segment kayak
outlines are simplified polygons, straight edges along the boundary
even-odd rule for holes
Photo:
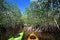
[[[37,36],[33,31],[32,33],[30,33],[27,39],[28,40],[39,40]]]
[[[24,33],[25,32],[21,32],[20,34],[19,32],[19,37],[14,38],[14,37],[9,38],[8,40],[22,40]]]

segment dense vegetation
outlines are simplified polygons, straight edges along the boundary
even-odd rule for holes
[[[54,22],[58,24],[59,24],[59,12],[58,8],[59,10],[58,5],[59,7],[58,2],[57,0],[50,1],[52,0],[43,1],[43,0],[42,1],[32,2],[28,8],[27,6],[25,13],[25,17],[23,14],[24,17],[23,18],[24,22],[28,25],[28,24],[31,25],[35,25],[33,26],[39,25],[43,25],[43,22],[45,25],[45,23],[49,24]]]
[[[56,40],[59,40],[60,36],[59,37],[60,31],[60,0],[46,0],[36,1],[32,1],[30,5],[31,6],[26,7],[26,10],[23,15],[17,6],[17,4],[13,2],[6,2],[6,0],[0,0],[0,40],[6,40],[11,37],[14,36],[20,32],[21,32],[25,25],[29,27],[29,26],[33,25],[33,27],[37,29],[40,30],[40,29],[37,28],[41,28],[41,30],[43,30],[45,33],[47,31],[51,33],[53,31],[55,33],[56,33],[56,37],[55,36]],[[50,31],[50,29],[51,29],[51,30]],[[46,31],[44,31],[44,30],[45,30]],[[26,31],[25,30],[25,32],[26,32]],[[58,34],[58,35],[57,36],[57,34]],[[54,34],[54,35],[55,35],[55,34]]]
[[[4,0],[0,0],[0,40],[8,40],[6,39],[17,34],[18,32],[19,34],[19,30],[20,32],[23,26],[23,23],[21,19],[21,13],[19,9],[16,4],[16,3],[11,2],[7,2]]]

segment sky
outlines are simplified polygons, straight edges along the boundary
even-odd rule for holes
[[[18,8],[22,11],[20,12],[24,12],[26,7],[28,7],[30,4],[30,0],[6,0],[10,2],[15,2],[18,6]]]

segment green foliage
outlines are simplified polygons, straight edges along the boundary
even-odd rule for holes
[[[9,35],[9,36],[12,36],[13,35],[13,33],[11,35],[9,35],[10,33],[8,33],[9,31],[8,27],[12,27],[12,28],[15,28],[16,27],[18,31],[18,28],[17,27],[19,27],[19,28],[22,27],[21,25],[26,24],[28,25],[38,26],[39,27],[40,25],[42,25],[46,23],[47,25],[51,23],[56,23],[56,24],[60,24],[60,11],[58,7],[58,5],[60,5],[60,1],[59,0],[57,1],[57,0],[41,0],[41,1],[34,1],[34,2],[31,2],[30,6],[26,8],[26,10],[25,13],[22,15],[18,7],[17,7],[17,4],[13,2],[5,2],[5,0],[0,0],[0,27],[7,27],[8,30],[7,31],[6,33],[4,33],[5,35],[4,35],[5,37]],[[23,33],[21,35],[21,36],[15,39],[13,36],[11,39],[8,40],[21,40],[22,39]],[[3,37],[1,37],[3,39]],[[39,26],[38,25],[39,25]],[[11,29],[12,30],[12,29]],[[2,30],[3,31],[3,30]],[[15,31],[15,30],[14,31]],[[1,33],[2,34],[2,33]],[[7,34],[6,33],[7,33]],[[2,35],[1,35],[2,36]]]
[[[21,21],[21,18],[20,17],[21,17],[21,13],[17,6],[16,3],[13,3],[13,2],[5,2],[3,4],[1,4],[1,9],[0,9],[0,25],[6,25],[6,26],[9,25],[9,26],[12,26],[13,25],[14,26],[16,23],[17,25],[20,24]],[[3,2],[3,1],[2,1]],[[3,7],[2,7],[3,6]]]
[[[0,36],[1,40],[7,40],[9,37],[16,35],[18,32],[21,32],[20,30],[22,29],[23,23],[21,18],[22,15],[21,15],[20,9],[17,7],[17,4],[15,2],[6,2],[6,0],[0,0],[1,4],[0,4],[0,29],[2,29],[0,30],[0,34],[1,36]],[[20,28],[21,28],[21,29]],[[5,30],[4,30],[5,29]],[[11,34],[10,34],[11,33]]]
[[[26,8],[26,10],[25,15],[28,15],[23,17],[27,17],[23,20],[26,20],[24,22],[27,24],[36,26],[37,25],[43,25],[45,23],[49,24],[50,23],[55,22],[54,19],[57,21],[59,16],[57,15],[59,14],[58,5],[57,7],[58,3],[56,0],[50,1],[52,0],[44,0],[46,1],[43,0],[39,1],[36,2],[36,1],[31,2],[30,6]]]

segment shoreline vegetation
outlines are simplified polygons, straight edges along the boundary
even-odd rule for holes
[[[7,40],[12,37],[14,37],[18,34],[22,32],[24,32],[24,36],[23,36],[22,40],[27,40],[27,39],[32,32],[34,32],[37,36],[39,40],[60,40],[60,0],[46,0],[44,1],[45,0],[38,1],[40,0],[36,1],[31,1],[31,3],[28,7],[24,8],[26,9],[24,13],[22,14],[20,10],[15,2],[9,2],[9,3],[5,1],[7,0],[0,0],[0,40]]]

